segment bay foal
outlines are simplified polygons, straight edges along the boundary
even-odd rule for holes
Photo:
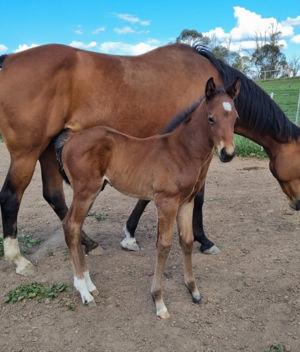
[[[231,161],[235,153],[234,144],[234,125],[238,115],[232,100],[238,95],[241,81],[237,80],[225,91],[223,87],[216,87],[212,77],[206,83],[205,94],[202,98],[172,120],[175,129],[170,133],[142,139],[128,136],[108,127],[95,127],[73,134],[68,130],[56,138],[56,146],[60,167],[73,188],[73,201],[63,223],[66,242],[68,246],[74,274],[74,285],[81,295],[82,302],[89,305],[95,303],[92,295],[98,292],[91,280],[80,241],[80,236],[84,220],[96,197],[107,182],[124,194],[143,199],[154,200],[157,210],[158,217],[157,258],[151,291],[156,307],[156,314],[162,318],[168,318],[169,314],[163,300],[162,289],[162,281],[165,264],[171,247],[175,220],[177,221],[180,243],[184,259],[184,280],[195,302],[200,302],[201,296],[195,282],[192,267],[193,230],[192,225],[194,198],[204,184],[209,164],[213,156],[214,148],[217,148],[221,162]]]

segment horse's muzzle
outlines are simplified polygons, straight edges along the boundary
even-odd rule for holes
[[[231,154],[227,153],[226,148],[222,148],[220,152],[219,153],[219,159],[223,162],[230,162],[233,158],[235,155],[235,149]]]

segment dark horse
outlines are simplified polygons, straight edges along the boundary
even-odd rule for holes
[[[291,201],[294,208],[300,210],[300,156],[299,129],[288,120],[276,104],[257,86],[243,75],[215,58],[208,52],[202,49],[197,49],[181,44],[175,44],[159,48],[144,55],[133,57],[107,55],[85,51],[61,45],[45,45],[15,54],[0,56],[0,130],[11,156],[11,164],[0,195],[4,240],[5,257],[17,265],[16,271],[21,274],[30,274],[33,270],[32,264],[20,255],[17,239],[17,217],[23,194],[31,179],[38,159],[41,166],[44,197],[62,221],[67,212],[61,178],[58,170],[55,154],[51,142],[52,138],[65,128],[69,128],[74,132],[98,125],[107,125],[134,136],[145,137],[155,134],[162,130],[173,116],[198,98],[204,92],[205,84],[209,77],[213,76],[217,85],[227,85],[237,76],[241,79],[243,88],[235,104],[240,117],[234,131],[262,144],[270,157],[270,169]],[[204,235],[202,224],[203,189],[195,199],[193,225],[195,238],[202,241],[201,251],[213,244]],[[82,240],[88,251],[97,245],[82,232]],[[133,235],[135,220],[128,224],[128,230]]]
[[[177,220],[180,243],[184,259],[184,281],[196,304],[202,300],[194,278],[192,263],[192,251],[194,239],[192,225],[194,198],[204,184],[210,162],[213,156],[214,148],[218,150],[220,161],[229,162],[235,154],[234,141],[234,125],[238,116],[232,100],[239,94],[240,84],[239,78],[225,91],[223,87],[216,87],[212,77],[207,82],[204,96],[200,100],[178,115],[171,122],[172,132],[145,138],[132,137],[105,126],[98,126],[76,133],[66,130],[59,135],[54,143],[62,173],[73,187],[73,199],[69,210],[63,221],[66,242],[68,246],[74,274],[74,285],[81,295],[83,303],[90,305],[94,303],[93,295],[98,292],[90,277],[83,250],[80,241],[83,223],[94,201],[107,182],[121,192],[137,198],[153,200],[156,206],[158,218],[157,249],[157,258],[151,291],[156,307],[156,314],[162,318],[168,318],[169,314],[163,300],[162,285],[165,264],[171,248],[175,220]]]

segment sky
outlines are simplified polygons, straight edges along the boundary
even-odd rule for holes
[[[214,35],[222,44],[230,43],[230,50],[246,50],[255,48],[255,37],[259,34],[266,34],[272,27],[282,31],[282,50],[288,61],[295,57],[300,57],[300,8],[298,0],[291,0],[286,3],[279,1],[260,0],[234,1],[229,0],[197,1],[172,1],[168,0],[152,1],[137,1],[125,0],[121,1],[79,0],[40,0],[36,1],[26,0],[11,0],[2,2],[0,8],[0,54],[18,52],[34,46],[51,43],[59,43],[103,53],[126,55],[138,55],[158,47],[174,42],[183,29],[195,30],[206,35]]]

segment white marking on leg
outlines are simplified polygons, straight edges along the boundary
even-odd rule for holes
[[[155,301],[156,309],[156,315],[161,318],[164,319],[166,319],[170,317],[170,316],[168,312],[167,308],[164,303],[163,300],[158,300],[160,301]]]
[[[125,237],[120,243],[122,247],[122,248],[133,251],[139,251],[140,249],[137,243],[135,238],[133,237],[131,237],[126,225],[125,224],[123,231],[124,229]]]
[[[75,276],[74,277],[74,286],[79,292],[81,296],[82,300],[83,303],[87,305],[91,305],[94,303],[94,299],[92,295],[90,293],[87,287],[86,280],[85,278],[81,279],[80,279]]]
[[[89,271],[87,271],[83,273],[87,288],[89,291],[90,292],[97,291],[97,289],[93,282],[92,281],[90,277]]]
[[[226,111],[231,112],[232,111],[232,107],[230,103],[228,102],[223,102],[223,106],[225,110]]]
[[[5,259],[12,262],[16,265],[16,273],[22,275],[30,275],[34,273],[34,267],[30,261],[29,261],[21,255],[17,238],[11,238],[9,237],[4,239],[4,251]]]

